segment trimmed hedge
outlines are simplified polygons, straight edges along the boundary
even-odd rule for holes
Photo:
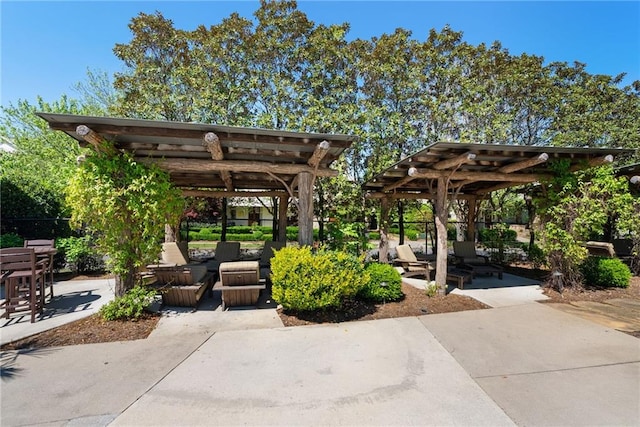
[[[311,248],[305,246],[301,248],[291,247],[286,247],[276,252],[271,262],[272,298],[288,310],[301,311],[308,311],[333,307],[340,307],[345,300],[356,296],[360,289],[369,282],[369,278],[360,259],[344,251],[337,251],[319,250],[313,254]]]
[[[610,258],[590,256],[585,260],[581,266],[581,271],[584,276],[585,284],[600,287],[619,287],[624,288],[628,287],[631,276],[631,271],[627,265],[617,258]]]
[[[366,266],[365,271],[369,274],[370,280],[359,292],[358,296],[363,299],[377,302],[394,301],[401,299],[404,295],[401,288],[401,274],[390,265],[386,264],[371,263]]]

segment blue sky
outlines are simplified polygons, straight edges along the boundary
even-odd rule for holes
[[[350,39],[370,37],[392,32],[399,27],[410,29],[417,40],[424,40],[430,28],[440,29],[448,23],[454,31],[462,31],[467,42],[475,44],[498,41],[513,54],[527,53],[542,56],[548,61],[584,62],[591,73],[615,75],[626,71],[625,85],[640,79],[640,2],[547,2],[541,1],[499,2],[365,1],[303,1],[298,1],[298,8],[316,23],[329,24],[347,22],[351,24]],[[235,11],[249,19],[260,4],[255,1],[208,1],[188,2],[166,1],[47,1],[39,2],[2,0],[0,4],[1,26],[1,63],[0,96],[3,107],[22,98],[32,102],[38,94],[48,101],[55,101],[64,93],[74,97],[73,84],[85,79],[86,69],[106,71],[111,74],[122,69],[122,63],[111,53],[115,43],[127,43],[132,38],[127,25],[139,12],[151,13],[158,10],[178,28],[190,30],[201,24],[208,26],[216,24]]]

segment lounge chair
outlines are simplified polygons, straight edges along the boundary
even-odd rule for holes
[[[272,241],[265,241],[263,249],[260,259],[259,258],[260,277],[267,280],[270,278],[271,270],[271,260],[275,254],[274,251],[282,249],[286,246],[286,242]]]
[[[489,264],[489,257],[484,255],[478,254],[476,250],[474,241],[453,241],[454,256],[458,264],[469,265],[482,265]]]
[[[431,280],[431,273],[434,269],[428,261],[419,261],[409,245],[400,245],[396,247],[397,258],[393,261],[395,265],[400,266],[404,272],[400,271],[404,277],[423,276],[428,280]]]
[[[172,306],[190,306],[195,307],[199,303],[206,291],[213,283],[214,275],[207,271],[207,265],[202,263],[190,263],[185,248],[174,242],[163,243],[162,263],[146,266],[155,276],[162,295],[164,304]]]
[[[206,263],[208,271],[218,274],[221,263],[225,262],[229,262],[236,261],[240,259],[240,242],[230,242],[220,241],[216,246],[215,253],[215,257]]]

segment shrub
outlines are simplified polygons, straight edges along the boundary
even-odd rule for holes
[[[370,279],[360,291],[357,295],[361,298],[377,302],[394,301],[401,299],[404,295],[401,288],[401,276],[391,265],[375,263],[371,263],[366,266],[365,270],[369,275]]]
[[[114,320],[127,320],[138,319],[142,315],[144,311],[154,300],[156,293],[154,289],[149,288],[142,286],[135,286],[120,297],[117,297],[112,301],[101,307],[99,312],[103,319],[111,321]]]
[[[102,255],[97,252],[94,247],[90,236],[72,237],[57,239],[56,246],[62,253],[64,257],[66,265],[74,272],[88,272],[104,270],[105,267]]]
[[[517,236],[517,231],[509,229],[506,225],[502,226],[493,228],[483,228],[479,230],[478,236],[478,240],[484,243],[499,242],[512,242],[516,240]]]
[[[286,247],[276,252],[271,262],[272,297],[286,309],[298,311],[306,311],[341,306],[344,300],[355,296],[358,292],[369,280],[369,275],[365,272],[364,267],[360,259],[346,252],[321,249],[313,254],[310,247]]]
[[[369,239],[372,240],[380,240],[380,233],[378,232],[369,232]]]
[[[617,258],[592,257],[587,258],[581,265],[581,271],[584,276],[586,284],[599,287],[620,287],[625,288],[629,286],[629,282],[631,277],[631,273],[627,265]]]
[[[408,229],[405,231],[406,237],[410,240],[417,240],[418,238],[418,231],[416,230]]]
[[[18,247],[22,247],[24,243],[24,239],[15,233],[8,233],[0,235],[0,248]]]

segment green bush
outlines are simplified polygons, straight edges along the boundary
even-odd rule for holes
[[[97,252],[89,235],[82,237],[75,237],[61,238],[56,241],[56,247],[63,255],[65,260],[65,264],[76,273],[81,272],[103,271],[105,267],[102,255]]]
[[[418,238],[418,232],[417,230],[407,229],[405,232],[406,237],[410,240],[417,240]]]
[[[631,276],[631,270],[620,259],[616,258],[595,257],[591,256],[586,259],[581,265],[581,269],[586,285],[590,285],[600,287],[619,287],[624,288],[628,287]]]
[[[501,241],[506,242],[511,242],[515,241],[517,237],[517,233],[515,230],[498,228],[483,228],[479,230],[478,237],[479,241],[488,243]]]
[[[370,279],[360,291],[357,295],[361,298],[377,302],[394,301],[401,299],[404,296],[401,288],[401,275],[391,265],[375,263],[371,263],[366,266],[365,270],[369,275]]]
[[[8,233],[0,235],[0,248],[18,247],[22,247],[24,244],[24,239],[15,233]]]
[[[128,320],[137,319],[142,316],[144,311],[154,300],[156,290],[141,286],[136,286],[126,292],[123,296],[118,297],[101,307],[99,312],[104,320]]]
[[[457,230],[454,224],[448,224],[447,227],[447,240],[454,241],[458,240],[457,239]]]
[[[369,232],[369,239],[372,240],[380,240],[380,233],[378,232]]]
[[[286,309],[297,311],[307,311],[332,307],[340,307],[346,299],[354,297],[369,280],[369,276],[366,272],[360,259],[344,251],[331,251],[322,249],[313,254],[310,247],[286,247],[276,252],[271,262],[272,298]]]

